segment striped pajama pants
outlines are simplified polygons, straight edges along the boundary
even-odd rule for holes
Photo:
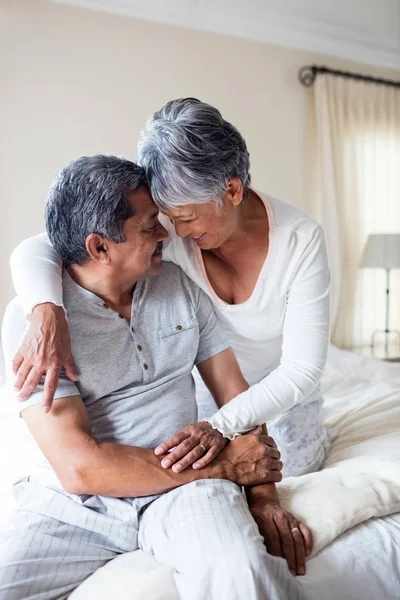
[[[180,597],[184,600],[304,600],[301,581],[291,575],[284,560],[268,555],[256,524],[251,515],[243,491],[233,483],[223,480],[202,480],[183,486],[156,498],[122,499],[94,496],[73,496],[24,479],[14,487],[18,506],[6,528],[0,535],[0,600],[50,600],[67,598],[77,586],[104,564],[121,553],[140,549],[152,555],[160,562],[173,568]],[[132,573],[132,585],[136,584]]]

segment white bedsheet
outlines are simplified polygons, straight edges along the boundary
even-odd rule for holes
[[[400,365],[364,358],[331,347],[326,375],[323,381],[323,394],[325,398],[325,425],[335,428],[337,433],[322,471],[295,478],[288,478],[279,485],[280,498],[285,507],[307,523],[314,535],[314,555],[347,529],[372,517],[388,515],[400,511]]]
[[[332,347],[323,383],[327,425],[336,427],[338,435],[333,444],[324,473],[319,491],[315,483],[316,474],[282,482],[281,491],[292,510],[300,514],[304,511],[314,532],[318,548],[323,548],[342,531],[360,521],[368,518],[367,509],[382,511],[399,510],[400,489],[397,482],[400,471],[399,455],[400,447],[400,366],[360,357]],[[321,551],[307,563],[307,575],[303,579],[311,600],[389,600],[400,599],[400,514],[368,521],[349,530]],[[171,570],[160,565],[150,557],[139,551],[119,557],[101,569],[72,594],[71,600],[81,600],[117,598],[121,600],[178,600]],[[4,415],[0,420],[0,496],[2,508],[0,522],[5,521],[13,505],[9,487],[16,473],[29,467],[36,459],[36,451],[21,422],[13,416],[4,416],[6,403],[3,399],[0,411]],[[344,473],[335,475],[335,467],[339,461],[345,464]],[[296,488],[296,495],[291,493]]]

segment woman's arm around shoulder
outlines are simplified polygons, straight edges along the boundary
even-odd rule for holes
[[[19,394],[19,399],[26,400],[35,389],[43,375],[45,375],[45,392],[43,406],[45,411],[50,410],[55,390],[57,386],[60,368],[64,367],[67,375],[73,382],[77,380],[76,368],[72,358],[68,326],[63,306],[62,287],[62,260],[52,245],[46,234],[39,234],[20,243],[13,252],[10,259],[13,282],[29,324],[21,344],[13,361],[13,370],[17,376],[15,387]]]
[[[23,307],[25,315],[29,315],[37,304],[52,303],[58,306],[63,306],[62,289],[62,259],[52,245],[46,233],[42,233],[22,241],[12,252],[10,260],[11,272],[14,285],[17,294]]]

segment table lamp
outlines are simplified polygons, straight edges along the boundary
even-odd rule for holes
[[[394,268],[400,268],[400,233],[394,234],[369,234],[360,265],[363,268],[381,268],[386,270],[386,324],[384,330],[375,330],[372,335],[371,342],[372,349],[374,348],[375,342],[375,338],[378,333],[385,333],[385,354],[388,355],[388,342],[390,334],[398,337],[400,342],[400,331],[389,329],[389,316],[390,306],[389,302],[390,294],[390,271]]]

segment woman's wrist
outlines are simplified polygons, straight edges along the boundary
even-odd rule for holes
[[[27,317],[29,321],[37,320],[38,319],[42,320],[45,315],[53,315],[57,317],[64,318],[66,314],[64,308],[51,302],[46,302],[44,303],[36,304],[33,308],[31,312]]]

